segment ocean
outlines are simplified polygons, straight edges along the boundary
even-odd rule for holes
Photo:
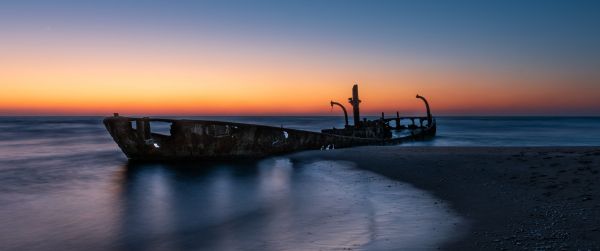
[[[462,221],[449,207],[425,191],[357,168],[353,163],[340,161],[315,161],[308,163],[297,163],[285,155],[257,160],[200,162],[181,164],[129,162],[104,129],[101,117],[0,117],[0,240],[0,250],[105,250],[109,249],[146,250],[309,250],[340,248],[364,249],[435,248],[459,231],[454,224]],[[427,146],[600,146],[600,117],[438,117],[438,136],[431,141],[406,143],[399,147]],[[253,123],[315,131],[325,128],[342,127],[343,117],[196,117],[206,119]],[[168,129],[157,127],[157,131]]]
[[[410,142],[403,145],[412,146],[600,146],[600,117],[436,117],[438,129],[436,137],[432,140],[421,142]],[[180,118],[218,120],[259,124],[320,132],[321,129],[332,128],[343,128],[344,122],[343,117],[330,116],[296,117],[283,117],[261,116],[243,117],[221,116],[211,116],[209,117],[174,117]],[[152,129],[163,133],[168,132],[168,128],[163,123],[157,123],[157,128]],[[373,119],[379,118],[371,116],[366,118]]]

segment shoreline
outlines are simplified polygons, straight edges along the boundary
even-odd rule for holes
[[[470,223],[465,235],[442,246],[446,250],[530,249],[543,250],[600,249],[600,193],[600,147],[427,147],[375,146],[340,149],[332,151],[311,151],[292,154],[291,158],[303,161],[314,159],[342,160],[354,162],[359,168],[371,171],[430,192],[443,201]]]

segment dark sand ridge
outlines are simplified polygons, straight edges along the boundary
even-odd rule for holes
[[[312,159],[340,159],[354,162],[360,167],[432,192],[437,197],[448,202],[461,215],[469,220],[470,227],[463,238],[445,244],[442,248],[452,250],[589,250],[600,250],[600,147],[431,147],[360,147],[331,151],[309,151],[292,155],[293,160],[308,161]]]

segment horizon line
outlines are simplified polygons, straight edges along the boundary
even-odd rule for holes
[[[135,114],[130,114],[124,115],[120,114],[120,116],[127,117],[345,117],[341,115],[305,114],[290,115],[272,114],[192,114]],[[541,114],[455,114],[435,115],[434,113],[433,117],[509,117],[600,117],[600,114],[591,115],[587,114],[566,115],[564,114],[557,115]],[[9,117],[112,117],[114,114],[101,115],[97,114],[45,114],[47,115],[39,114],[20,114],[10,115],[0,114],[0,117],[4,118]],[[364,114],[360,117],[380,117],[381,114]],[[397,116],[384,116],[387,118],[393,118]],[[347,116],[350,118],[354,116]]]

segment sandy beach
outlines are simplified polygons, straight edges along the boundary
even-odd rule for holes
[[[429,147],[360,147],[330,151],[312,151],[295,154],[291,157],[303,162],[312,159],[329,159],[353,161],[360,168],[366,169],[431,192],[438,198],[447,203],[468,221],[467,235],[446,244],[440,248],[449,250],[600,250],[600,200],[599,193],[600,148],[596,147]]]

